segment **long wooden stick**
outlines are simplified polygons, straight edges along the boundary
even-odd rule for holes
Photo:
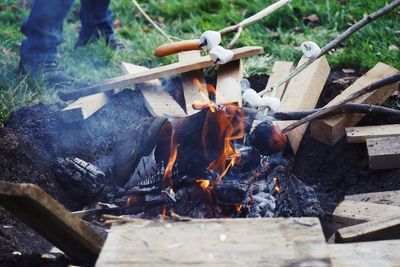
[[[356,113],[371,114],[375,114],[391,116],[400,116],[400,110],[395,109],[376,105],[364,104],[351,103],[347,103],[341,107],[329,113],[325,114],[324,118],[330,116],[347,113]],[[299,120],[310,115],[322,110],[322,108],[312,109],[314,110],[291,112],[278,112],[272,115],[276,120]]]
[[[309,59],[286,76],[279,80],[270,87],[263,90],[259,92],[259,95],[262,96],[271,91],[273,97],[276,93],[277,89],[283,84],[284,84],[309,66],[315,61],[319,58],[326,54],[331,50],[336,47],[354,33],[356,32],[364,26],[395,9],[396,7],[400,6],[400,0],[396,0],[391,3],[369,15],[365,17],[350,27],[331,42],[326,45],[322,48],[318,58],[314,59]]]
[[[318,119],[324,116],[329,113],[341,108],[345,104],[350,102],[366,94],[385,86],[400,81],[400,71],[398,73],[373,83],[354,93],[350,95],[339,103],[335,105],[321,109],[321,110],[308,116],[288,126],[282,130],[282,133],[286,133],[294,129],[303,124],[313,120]]]
[[[293,1],[291,0],[280,0],[271,5],[250,17],[246,19],[235,25],[227,27],[219,31],[221,35],[225,35],[225,34],[233,32],[237,32],[233,39],[231,41],[227,46],[227,48],[231,48],[237,41],[239,38],[241,34],[243,29],[261,20],[272,13],[278,9],[291,3]]]

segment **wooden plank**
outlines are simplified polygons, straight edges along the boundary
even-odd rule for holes
[[[63,100],[67,100],[76,99],[80,97],[97,93],[109,91],[116,88],[122,88],[126,86],[147,81],[175,75],[195,70],[202,69],[212,66],[214,63],[208,55],[193,60],[190,62],[179,62],[155,68],[151,69],[135,74],[129,74],[109,79],[89,85],[89,86],[79,88],[63,90],[59,92],[59,97]],[[262,53],[264,48],[255,46],[249,46],[247,47],[238,48],[232,50],[234,54],[232,61]]]
[[[392,191],[376,192],[360,194],[352,195],[345,196],[345,200],[360,201],[365,202],[369,202],[373,203],[380,204],[392,205],[400,207],[400,190],[396,190],[398,191]]]
[[[292,71],[293,67],[293,62],[283,61],[276,61],[273,66],[271,75],[270,75],[267,83],[266,88],[268,88],[287,75]],[[288,82],[279,87],[277,91],[276,97],[282,99],[283,96],[286,90],[288,83]],[[266,94],[270,96],[270,93]]]
[[[146,106],[150,113],[154,116],[185,117],[183,116],[187,116],[181,107],[168,92],[159,89],[161,83],[157,78],[156,80],[152,80],[142,83],[136,85],[136,88],[140,90],[144,98]],[[121,63],[121,64],[124,71],[129,74],[138,73],[149,70],[147,68],[124,62]]]
[[[400,207],[389,205],[378,204],[365,202],[361,202],[348,200],[344,200],[338,205],[334,211],[333,216],[333,220],[338,223],[341,223],[345,225],[353,225],[369,221],[391,219],[399,216],[400,212]]]
[[[335,242],[339,243],[356,242],[369,241],[373,241],[391,239],[400,239],[400,217],[396,217],[398,218],[387,219],[368,222],[340,229],[335,233]]]
[[[186,111],[187,115],[191,115],[196,113],[200,110],[194,110],[191,105],[195,102],[202,103],[206,104],[209,103],[208,93],[204,76],[203,70],[195,70],[193,71],[184,73],[181,75],[182,79],[184,95]],[[189,62],[194,59],[201,57],[201,53],[197,50],[192,50],[194,51],[189,51],[178,53],[178,57],[180,62]]]
[[[73,259],[83,264],[93,264],[96,260],[104,242],[103,238],[84,222],[73,215],[58,202],[37,186],[32,184],[16,184],[4,182],[0,182],[0,204],[4,206],[7,210],[19,218],[37,232]]]
[[[325,57],[321,57],[312,64],[305,70],[293,78],[289,82],[285,93],[282,99],[281,106],[279,111],[283,112],[300,111],[314,109],[330,72],[330,67]],[[304,124],[287,133],[287,136],[294,152],[296,154],[308,124]],[[292,121],[280,121],[276,124],[282,129],[294,122]],[[307,60],[303,56],[298,65],[302,64]]]
[[[235,60],[220,66],[217,74],[216,97],[216,104],[219,105],[233,103],[237,103],[241,108],[242,104],[242,97],[241,86],[240,82],[243,76],[243,66],[241,60]]]
[[[389,169],[400,168],[400,136],[396,136],[394,137],[372,138],[367,138],[367,147],[369,158],[369,169]]]
[[[92,95],[82,97],[77,100],[66,107],[60,112],[60,116],[64,123],[71,123],[80,121],[84,120],[88,118],[107,104],[111,99],[115,95],[122,91],[119,89],[115,89],[105,93],[99,93]]]
[[[385,137],[400,136],[400,124],[393,124],[391,125],[368,126],[354,127],[349,127],[345,128],[347,138],[347,142],[352,143],[362,143],[366,142],[366,138],[370,138]]]
[[[200,266],[331,266],[324,238],[318,218],[270,218],[268,219],[224,219],[196,220],[185,222],[162,223],[158,222],[145,222],[141,224],[135,224],[113,225],[104,246],[96,265],[97,267],[112,266],[189,266],[193,265]]]
[[[343,137],[345,133],[345,128],[356,125],[364,115],[355,113],[353,114],[339,115],[323,120],[317,120],[311,123],[311,133],[312,137],[328,145],[333,145]],[[349,87],[325,106],[331,106],[337,104],[351,94],[358,91],[372,83],[394,74],[399,71],[383,63],[378,63],[369,71],[357,80]],[[397,87],[397,84],[392,84],[365,95],[356,100],[355,103],[376,104],[381,104],[389,97],[393,94]]]
[[[336,267],[385,267],[398,267],[400,260],[400,240],[387,240],[385,241],[363,242],[358,243],[338,244],[331,244],[327,246],[332,261],[332,265]]]

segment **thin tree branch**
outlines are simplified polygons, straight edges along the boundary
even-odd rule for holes
[[[350,102],[366,94],[374,91],[380,88],[400,81],[400,72],[397,73],[388,77],[373,83],[354,93],[350,95],[339,103],[335,105],[329,107],[323,108],[317,112],[307,116],[296,122],[288,126],[282,130],[282,133],[286,133],[294,129],[303,124],[313,120],[318,119],[338,109],[342,108],[345,104]]]
[[[336,47],[354,33],[356,32],[366,25],[380,17],[388,13],[400,5],[400,0],[396,0],[391,3],[369,15],[365,17],[350,27],[329,43],[322,48],[319,56],[315,59],[310,59],[305,62],[301,65],[295,69],[286,76],[279,80],[270,87],[263,90],[259,93],[260,96],[264,95],[272,90],[272,97],[276,94],[277,89],[283,84],[301,72],[309,66],[315,61],[319,58],[326,54],[331,50]]]

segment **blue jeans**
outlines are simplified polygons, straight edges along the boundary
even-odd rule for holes
[[[22,33],[28,38],[22,42],[20,51],[21,61],[30,65],[38,65],[47,62],[56,62],[57,56],[57,46],[63,42],[63,25],[65,18],[75,0],[33,0],[31,12],[29,16],[24,22],[21,28]],[[81,0],[80,20],[82,26],[79,35],[79,39],[78,43],[85,44],[93,38],[97,38],[102,35],[105,38],[107,43],[115,39],[113,27],[113,15],[109,9],[110,0]]]

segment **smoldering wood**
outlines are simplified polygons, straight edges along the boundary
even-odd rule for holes
[[[74,216],[63,206],[53,198],[37,186],[32,184],[16,184],[4,182],[0,182],[0,204],[4,206],[7,210],[16,216],[42,236],[61,250],[79,264],[88,265],[93,265],[96,260],[104,242],[102,237],[83,221]]]
[[[145,118],[124,130],[113,152],[113,165],[112,169],[113,173],[113,184],[115,185],[124,186],[128,181],[142,158],[142,157],[147,156],[152,152],[159,141],[162,137],[164,127],[168,128],[169,124],[166,118],[160,117],[153,117],[149,118]]]

